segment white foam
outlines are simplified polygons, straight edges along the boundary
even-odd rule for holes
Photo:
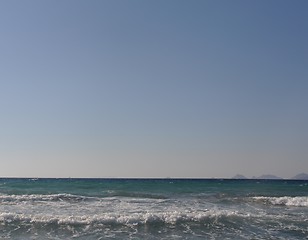
[[[195,201],[195,199],[185,199],[181,200],[177,199],[136,198],[126,197],[116,197],[96,198],[67,194],[61,194],[43,195],[39,194],[27,195],[10,195],[0,194],[0,222],[6,222],[17,221],[32,223],[46,223],[69,224],[89,224],[104,223],[117,224],[144,224],[156,222],[172,224],[182,221],[194,222],[205,221],[212,218],[235,216],[245,217],[247,214],[240,213],[237,209],[219,209],[212,204],[201,201]]]
[[[158,223],[175,224],[179,222],[188,222],[223,221],[227,218],[234,218],[244,219],[254,217],[264,217],[265,213],[250,207],[242,208],[238,206],[220,206],[203,201],[192,199],[150,199],[121,197],[96,198],[66,194],[41,195],[39,194],[29,195],[0,195],[0,223],[14,222],[58,224],[84,224],[88,225],[103,224],[120,224],[129,225]],[[266,197],[262,196],[252,198],[253,201],[259,201],[265,204],[308,207],[308,197]]]
[[[0,202],[10,202],[18,201],[16,202],[25,201],[75,201],[82,201],[88,199],[96,199],[93,197],[88,197],[75,195],[69,194],[56,194],[46,195],[40,194],[20,195],[13,195],[1,194],[0,197]]]
[[[221,210],[211,210],[204,212],[197,212],[187,213],[174,211],[166,212],[159,212],[137,213],[130,214],[126,213],[122,214],[118,213],[106,213],[83,215],[46,215],[42,214],[16,213],[11,212],[5,213],[0,213],[0,222],[5,223],[17,222],[32,223],[37,223],[67,225],[75,225],[104,224],[117,224],[134,225],[152,223],[160,223],[175,224],[178,222],[198,222],[203,221],[207,219],[216,219],[220,217],[227,216],[238,216],[245,217],[249,216],[238,212],[233,211]]]
[[[251,199],[254,199],[256,201],[261,201],[265,203],[269,203],[275,205],[291,206],[302,207],[308,207],[308,197],[306,196],[288,197],[287,196],[281,197],[269,197],[262,196],[258,197],[254,197]]]

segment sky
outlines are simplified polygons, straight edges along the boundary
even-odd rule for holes
[[[258,1],[206,1],[158,0],[152,1],[134,0],[92,1],[70,0],[63,1],[14,0],[0,2],[0,177],[134,177],[227,178],[239,173],[249,177],[265,174],[272,174],[287,178],[308,170],[308,2],[304,0]]]

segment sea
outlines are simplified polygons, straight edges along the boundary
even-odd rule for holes
[[[201,179],[73,179],[39,179],[1,178],[0,183],[0,239],[289,239],[308,239],[308,181],[292,180],[265,180]]]

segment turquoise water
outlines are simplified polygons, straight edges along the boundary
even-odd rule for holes
[[[0,239],[7,239],[308,239],[308,181],[266,180],[175,179],[0,179]]]

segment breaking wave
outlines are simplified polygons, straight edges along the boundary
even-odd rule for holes
[[[304,207],[308,207],[308,197],[306,196],[288,197],[287,196],[281,197],[270,197],[260,196],[258,197],[252,197],[253,200],[259,202],[261,202],[265,204],[270,204],[274,205],[287,206]]]
[[[14,202],[33,201],[60,201],[75,202],[79,202],[91,200],[96,200],[99,198],[91,197],[81,196],[69,194],[56,194],[46,195],[40,194],[20,195],[9,195],[3,194],[5,195],[0,195],[0,202]]]
[[[228,218],[239,218],[252,217],[248,214],[240,213],[236,211],[222,210],[209,210],[202,212],[194,212],[190,213],[186,212],[172,212],[138,213],[126,214],[122,215],[117,213],[116,214],[110,213],[95,215],[83,215],[79,216],[67,215],[60,215],[56,216],[52,215],[28,214],[21,214],[9,212],[9,213],[0,213],[0,223],[13,223],[36,224],[45,224],[68,225],[94,225],[98,224],[119,225],[131,225],[158,224],[156,223],[166,224],[189,223],[189,222],[200,223],[212,220],[214,221],[221,220]]]
[[[249,181],[216,181],[203,180],[193,181],[181,180],[171,185],[168,181],[161,181],[93,180],[14,180],[7,180],[0,187],[0,239],[147,239],[274,239],[289,240],[306,239],[308,235],[308,195],[302,196],[305,190],[299,182],[266,182],[259,184]]]
[[[0,194],[0,203],[3,202],[11,202],[32,201],[30,202],[37,201],[50,201],[54,202],[58,201],[63,202],[61,201],[72,202],[76,202],[95,201],[99,201],[103,199],[120,198],[125,198],[148,199],[166,199],[168,198],[162,195],[158,195],[142,193],[137,193],[115,192],[108,192],[108,194],[106,194],[102,197],[84,196],[64,193],[58,194],[33,194],[25,195],[27,194],[19,195],[14,195]]]

